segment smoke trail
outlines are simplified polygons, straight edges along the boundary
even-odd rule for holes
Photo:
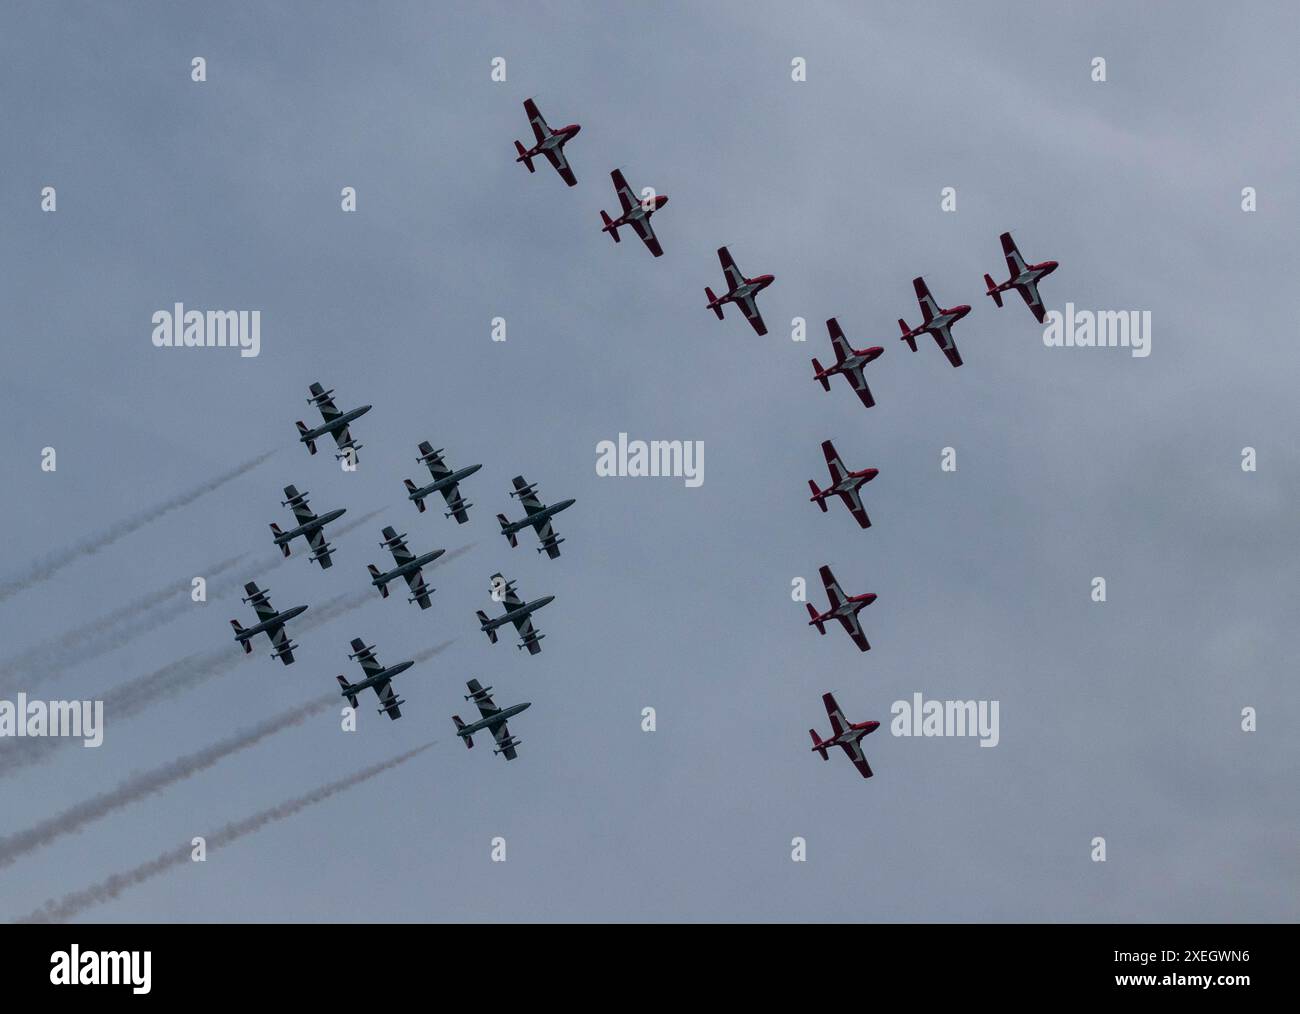
[[[338,702],[338,696],[332,694],[281,713],[201,750],[125,780],[112,790],[99,794],[25,830],[0,836],[0,867],[8,866],[21,856],[49,844],[61,836],[77,831],[89,823],[213,766],[226,757],[253,746],[269,736],[293,727]]]
[[[191,860],[192,845],[187,842],[162,853],[154,859],[124,872],[115,874],[95,885],[48,901],[43,906],[16,922],[39,922],[66,921],[90,907],[115,899],[127,890]],[[208,848],[221,848],[349,789],[405,762],[435,744],[430,742],[371,766],[242,820],[229,823],[204,838]]]
[[[0,581],[0,602],[50,577],[79,558],[93,554],[169,512],[187,505],[205,494],[246,473],[272,455],[275,451],[268,451],[183,493],[116,523],[105,530],[37,560],[31,564],[25,573]]]
[[[427,660],[439,654],[454,643],[454,638],[425,649],[413,657],[412,661],[419,663]]]
[[[186,577],[140,597],[96,619],[0,661],[0,677],[11,677],[22,669],[29,672],[22,682],[28,688],[54,672],[98,655],[112,647],[116,647],[150,629],[173,618],[175,614],[158,608],[169,600],[190,591],[192,578]],[[200,570],[199,574],[209,577],[224,573],[246,558],[249,554],[243,553]],[[142,614],[155,621],[147,624],[132,623]],[[0,681],[5,688],[16,685],[18,681],[10,679]],[[103,635],[118,635],[129,630],[127,637],[112,636],[106,641]]]
[[[45,643],[0,662],[0,690],[16,689],[20,684],[26,690],[50,678],[61,674],[60,670],[88,661],[128,644],[177,618],[177,612],[156,608],[169,598],[190,590],[192,578],[186,578],[139,599],[73,631],[53,637]],[[211,601],[242,588],[245,579],[234,579],[209,589]],[[376,509],[336,529],[334,536],[343,535],[379,515],[383,509]],[[209,577],[222,573],[246,557],[246,553],[199,572]],[[259,576],[283,564],[288,559],[276,553],[265,558],[258,571]],[[26,670],[22,678],[14,679],[13,673]]]
[[[233,642],[229,647],[194,653],[142,676],[137,677],[110,690],[102,696],[106,724],[132,717],[150,706],[236,667],[245,659],[243,654]],[[0,740],[0,777],[44,760],[60,747],[81,741],[67,737],[5,737]],[[367,590],[338,596],[310,609],[289,624],[294,632],[311,629],[347,613],[370,600],[372,592]]]

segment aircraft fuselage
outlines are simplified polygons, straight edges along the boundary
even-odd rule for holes
[[[300,435],[300,441],[305,443],[333,433],[341,429],[370,411],[372,405],[366,405],[342,414],[327,422]]]
[[[411,490],[408,495],[411,500],[425,499],[457,483],[481,469],[482,464],[476,464],[451,473],[437,480],[422,488]]]

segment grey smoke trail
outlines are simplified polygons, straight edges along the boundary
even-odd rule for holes
[[[425,661],[441,653],[454,643],[454,638],[440,643],[424,650],[414,656],[412,660],[417,663]]]
[[[20,681],[12,678],[15,673],[27,671],[21,681],[27,689],[59,670],[104,653],[175,617],[174,613],[159,608],[171,599],[190,593],[192,577],[185,577],[127,603],[96,619],[0,661],[0,687],[7,688],[17,685]],[[224,573],[246,558],[249,554],[243,553],[199,570],[198,574],[209,577]]]
[[[188,842],[162,853],[152,860],[121,873],[114,874],[96,885],[47,901],[43,906],[16,922],[43,922],[66,921],[90,907],[115,899],[127,890],[191,860],[192,845]],[[271,824],[286,819],[309,807],[324,801],[405,762],[435,744],[430,742],[350,775],[239,821],[229,823],[204,838],[208,848],[222,848]]]
[[[105,724],[114,723],[140,713],[152,705],[202,683],[216,675],[233,669],[244,661],[244,654],[233,641],[229,647],[194,653],[116,687],[102,695]],[[44,760],[61,747],[81,742],[69,737],[6,737],[0,740],[0,778]],[[347,613],[371,599],[371,592],[367,590],[339,595],[319,606],[314,606],[291,623],[289,628],[292,633],[311,629]]]
[[[169,512],[180,508],[251,470],[272,455],[275,451],[268,451],[171,498],[116,523],[103,531],[36,560],[22,574],[0,581],[0,602],[50,577],[79,558],[93,554]]]
[[[338,695],[331,694],[283,712],[203,749],[127,779],[111,790],[95,796],[25,830],[0,836],[0,867],[8,866],[20,857],[47,845],[62,836],[79,830],[87,824],[213,766],[226,757],[255,745],[267,737],[296,726],[338,702]]]

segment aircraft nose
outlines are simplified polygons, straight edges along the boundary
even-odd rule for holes
[[[667,204],[669,199],[667,195],[659,195],[656,199],[656,207],[662,207]]]
[[[968,314],[971,310],[971,306],[967,304],[963,304],[957,308],[957,312],[962,316]]]
[[[576,136],[581,130],[581,126],[577,124],[572,124],[568,129],[568,133],[572,136]]]

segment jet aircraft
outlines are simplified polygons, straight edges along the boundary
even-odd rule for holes
[[[367,404],[346,412],[339,412],[332,398],[333,390],[325,390],[319,382],[310,384],[311,397],[307,401],[318,408],[323,418],[323,424],[313,429],[308,429],[303,421],[296,421],[300,442],[304,443],[312,455],[317,454],[316,441],[327,435],[333,437],[341,453],[335,453],[336,460],[349,456],[355,461],[355,452],[363,446],[353,441],[348,424],[367,413],[373,406]]]
[[[277,611],[271,606],[268,595],[270,590],[260,590],[254,581],[244,584],[246,595],[241,601],[254,606],[259,622],[252,627],[244,628],[236,618],[230,621],[235,631],[235,638],[241,645],[246,654],[252,652],[251,638],[258,633],[266,633],[275,649],[271,657],[280,659],[286,667],[294,661],[292,650],[297,647],[288,637],[285,631],[285,623],[309,609],[307,605],[296,606],[284,611]]]
[[[736,303],[759,336],[766,335],[767,329],[757,308],[755,296],[774,281],[774,276],[770,274],[749,278],[742,275],[726,247],[721,247],[717,252],[728,286],[728,292],[721,297],[716,296],[710,287],[706,287],[707,309],[712,310],[720,320],[724,318],[723,307],[726,303]]]
[[[630,227],[641,239],[655,258],[661,256],[663,251],[650,223],[651,216],[669,201],[665,194],[643,199],[636,198],[619,169],[611,171],[611,178],[623,211],[617,218],[613,219],[602,209],[601,216],[603,223],[602,231],[611,234],[615,243],[621,242],[617,230],[623,226]]]
[[[469,748],[473,747],[473,734],[483,730],[489,731],[497,744],[492,753],[502,755],[509,761],[516,758],[516,748],[522,741],[511,735],[506,724],[508,720],[531,706],[531,702],[525,702],[502,709],[495,706],[490,695],[491,687],[482,687],[476,679],[470,679],[466,684],[471,693],[465,696],[465,700],[472,701],[479,709],[481,720],[466,724],[458,715],[452,715],[458,734]]]
[[[915,339],[919,336],[928,333],[932,335],[940,349],[953,367],[960,367],[963,363],[952,337],[951,326],[969,313],[972,307],[965,304],[950,308],[941,308],[930,293],[922,276],[913,280],[914,290],[925,321],[912,330],[901,317],[898,322],[902,333],[901,337],[915,353],[917,347]]]
[[[821,383],[825,391],[830,392],[829,378],[837,373],[844,376],[865,407],[873,407],[875,402],[863,374],[863,368],[883,354],[885,348],[876,346],[860,350],[852,348],[834,317],[826,321],[837,363],[828,369],[824,368],[816,357],[811,361],[815,371],[814,378]]]
[[[422,568],[438,559],[446,550],[439,549],[418,556],[412,555],[405,542],[405,533],[399,534],[390,525],[383,528],[384,541],[378,545],[391,551],[396,567],[383,573],[373,564],[367,565],[373,583],[385,599],[389,596],[388,583],[399,578],[405,578],[411,593],[407,602],[417,602],[422,610],[430,607],[430,593],[434,590],[426,587],[422,574]]]
[[[990,275],[984,274],[984,280],[988,290],[986,294],[991,297],[1000,309],[1003,304],[1001,293],[1013,289],[1018,291],[1039,323],[1045,323],[1046,312],[1038,290],[1038,282],[1058,268],[1059,264],[1055,261],[1047,261],[1035,264],[1026,264],[1009,232],[1004,232],[1000,238],[1010,276],[1008,282],[996,284]]]
[[[368,688],[374,688],[382,706],[377,713],[387,714],[392,721],[401,717],[400,705],[406,702],[397,696],[391,686],[392,679],[408,669],[414,664],[413,660],[404,661],[389,667],[382,666],[375,657],[373,645],[367,646],[362,639],[352,639],[351,644],[353,652],[348,655],[349,659],[359,661],[366,677],[355,684],[349,683],[341,673],[337,677],[343,695],[354,710],[358,705],[357,694]]]
[[[565,145],[577,135],[581,128],[578,124],[567,125],[553,131],[547,125],[533,99],[529,98],[523,103],[536,139],[536,144],[527,150],[520,141],[516,140],[515,145],[518,155],[515,161],[524,163],[530,173],[536,172],[532,160],[540,155],[547,158],[568,186],[576,186],[577,180],[563,152]]]
[[[284,487],[284,495],[288,498],[280,503],[292,510],[298,525],[291,530],[285,532],[274,522],[270,523],[275,544],[281,548],[284,557],[290,557],[290,544],[294,538],[301,536],[306,538],[312,550],[309,560],[319,563],[323,570],[332,566],[331,552],[333,548],[326,539],[324,526],[344,515],[346,508],[340,508],[319,516],[311,510],[306,499],[307,493],[299,493],[293,484]]]
[[[809,480],[809,486],[812,492],[811,501],[817,503],[823,512],[827,512],[826,499],[832,495],[839,495],[861,528],[869,528],[871,523],[860,498],[859,489],[878,475],[878,469],[870,468],[858,471],[849,471],[842,463],[831,441],[827,440],[821,444],[831,478],[831,484],[825,489],[819,489],[814,480]]]
[[[830,692],[822,696],[832,729],[832,735],[828,740],[822,740],[814,729],[809,730],[813,743],[812,751],[820,754],[823,760],[829,760],[828,747],[840,746],[864,778],[871,778],[873,773],[861,750],[860,740],[876,730],[881,724],[877,721],[851,723],[846,719]]]
[[[808,625],[816,627],[820,635],[826,634],[825,623],[837,619],[860,650],[864,652],[871,648],[861,628],[857,613],[876,600],[877,594],[869,593],[853,596],[845,596],[828,566],[822,566],[819,571],[829,602],[829,609],[820,614],[810,602],[805,604],[811,618]]]
[[[503,513],[497,515],[502,532],[513,548],[518,545],[517,532],[532,526],[535,530],[541,543],[537,550],[540,554],[544,550],[552,560],[560,555],[559,544],[566,540],[557,537],[551,525],[551,518],[577,502],[571,498],[549,506],[543,504],[536,494],[536,484],[527,483],[521,475],[513,478],[514,489],[509,495],[520,500],[526,514],[520,521],[510,522]]]
[[[527,648],[530,654],[535,655],[541,651],[540,642],[546,635],[535,632],[530,615],[554,600],[554,595],[524,603],[517,594],[514,581],[505,582],[502,574],[496,573],[491,578],[494,599],[499,588],[506,611],[501,615],[490,619],[481,609],[476,611],[482,630],[488,637],[490,642],[495,644],[498,639],[497,628],[507,624],[514,624],[521,639],[516,648]]]
[[[404,480],[410,498],[421,513],[426,510],[425,499],[435,493],[441,493],[448,507],[443,516],[449,518],[454,517],[458,523],[463,524],[468,520],[467,510],[474,505],[465,501],[460,493],[459,482],[478,471],[483,465],[476,464],[454,471],[447,467],[442,458],[442,449],[434,449],[428,441],[422,441],[418,446],[421,453],[416,461],[426,464],[434,481],[422,487],[418,487],[409,479]]]

